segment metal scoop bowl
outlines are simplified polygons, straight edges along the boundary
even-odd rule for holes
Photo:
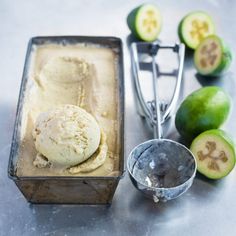
[[[132,46],[132,66],[133,70],[136,93],[142,113],[153,129],[154,139],[142,143],[134,148],[129,155],[127,162],[127,167],[132,182],[136,188],[144,193],[145,195],[154,200],[154,202],[171,200],[178,197],[190,188],[196,173],[196,161],[190,150],[180,143],[167,139],[163,139],[162,124],[167,120],[176,104],[178,98],[182,76],[184,56],[184,44],[176,44],[172,46],[165,46],[155,43],[134,43]],[[161,105],[158,94],[157,83],[158,76],[162,74],[156,64],[155,58],[159,50],[173,50],[173,52],[178,53],[179,59],[179,68],[172,73],[177,79],[174,92],[171,101],[166,107],[164,111],[160,110]],[[140,54],[144,53],[150,56],[152,63],[152,79],[154,100],[146,102],[143,96],[139,81],[139,73],[140,69],[139,64]]]
[[[192,153],[183,145],[174,141],[166,139],[154,139],[145,142],[135,147],[130,154],[128,158],[127,167],[132,182],[136,188],[144,193],[147,197],[152,198],[154,202],[170,200],[176,198],[188,190],[192,183],[196,173],[196,162]]]

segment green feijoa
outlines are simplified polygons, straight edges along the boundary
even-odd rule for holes
[[[175,119],[175,124],[178,131],[186,140],[191,140],[199,134],[206,130],[219,128],[226,120],[229,114],[231,105],[230,98],[226,92],[220,88],[215,86],[210,86],[208,87],[204,87],[200,89],[195,91],[188,96],[186,98],[181,104],[177,111]]]
[[[151,4],[144,4],[132,10],[129,14],[127,18],[127,23],[129,28],[135,37],[136,36],[139,40],[150,42],[156,40],[161,30],[162,22],[162,18],[159,10],[155,5]]]
[[[232,61],[232,54],[228,46],[224,43],[222,39],[215,35],[211,35],[206,38],[201,42],[197,48],[194,53],[194,63],[197,70],[199,74],[209,76],[216,76],[221,74],[226,71],[229,67]]]
[[[217,129],[212,129],[214,130],[209,130],[202,133],[195,138],[192,143],[190,148],[196,159],[197,163],[197,168],[200,173],[211,179],[218,179],[222,178],[226,176],[231,172],[235,165],[236,156],[235,155],[235,147],[234,143],[230,137],[225,131]]]
[[[200,11],[194,11],[185,16],[179,23],[178,32],[180,40],[188,47],[192,49],[196,49],[200,42],[206,37],[215,33],[215,26],[213,21],[211,17],[206,12]]]

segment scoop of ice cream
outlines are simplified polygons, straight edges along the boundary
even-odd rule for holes
[[[106,160],[108,149],[108,147],[106,141],[106,135],[102,130],[101,135],[101,137],[100,144],[97,150],[89,159],[82,163],[73,167],[69,168],[69,173],[74,174],[82,173],[86,173],[94,170],[103,165]]]
[[[86,62],[84,60],[72,57],[55,57],[51,59],[50,59],[43,68],[40,75],[50,81],[54,80],[55,81],[63,82],[68,83],[79,81],[86,77],[89,71],[89,64]]]
[[[66,168],[80,163],[88,159],[97,149],[100,142],[101,132],[98,124],[93,116],[80,107],[72,105],[62,105],[39,115],[36,121],[33,131],[33,135],[35,142],[35,146],[38,152],[45,156],[49,161],[51,163],[55,165],[60,165]]]

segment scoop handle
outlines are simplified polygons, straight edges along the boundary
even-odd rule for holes
[[[152,77],[153,86],[154,100],[154,105],[155,103],[154,109],[154,113],[156,117],[156,121],[154,125],[153,123],[153,130],[154,138],[156,139],[160,139],[163,137],[163,133],[162,129],[161,120],[160,103],[159,98],[157,86],[157,69],[156,64],[155,57],[157,53],[158,47],[155,45],[151,45],[150,49],[150,53],[152,56],[152,72],[153,70]]]

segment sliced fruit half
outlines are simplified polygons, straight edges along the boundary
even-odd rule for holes
[[[161,30],[162,22],[162,18],[159,10],[155,5],[151,4],[144,4],[140,6],[131,11],[128,16],[127,19],[128,26],[131,31],[137,38],[147,42],[156,40]]]
[[[227,133],[222,130],[215,129],[209,130],[204,132],[195,138],[192,143],[190,148],[195,157],[197,161],[197,167],[198,171],[207,177],[211,179],[219,179],[224,177],[230,173],[234,167],[236,158],[235,149],[234,143]]]
[[[230,50],[223,42],[219,37],[215,35],[211,35],[204,39],[199,45],[196,50],[194,54],[194,63],[197,70],[199,74],[210,76],[216,76],[221,74],[226,71],[229,67],[231,63],[232,59],[232,55]]]
[[[178,31],[180,39],[187,46],[192,49],[196,49],[200,42],[206,37],[215,33],[215,26],[212,19],[207,13],[199,11],[195,11],[197,12],[192,12],[190,13],[182,19],[179,25]]]

